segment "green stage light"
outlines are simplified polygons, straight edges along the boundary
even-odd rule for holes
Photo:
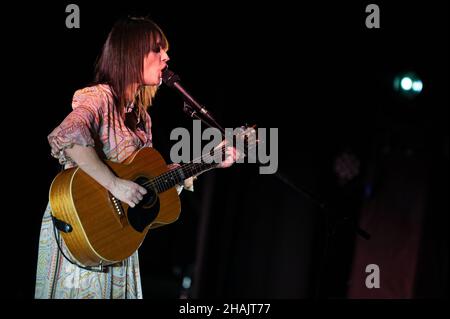
[[[402,90],[408,91],[412,89],[413,83],[413,82],[410,77],[403,77],[400,82]]]
[[[417,80],[412,83],[412,90],[418,93],[422,92],[423,84],[421,80]]]
[[[412,72],[407,72],[409,73],[400,74],[394,78],[394,89],[401,94],[408,97],[414,97],[420,93],[423,88],[423,83],[420,79],[416,74]]]

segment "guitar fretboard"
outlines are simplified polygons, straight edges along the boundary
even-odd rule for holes
[[[155,178],[151,181],[151,185],[159,194],[177,185],[178,184],[182,184],[184,180],[205,171],[213,168],[217,166],[217,163],[199,163],[189,162],[191,163],[184,164],[177,168],[169,171]]]
[[[208,155],[209,154],[204,154],[199,163],[195,161],[188,163],[184,164],[177,168],[169,171],[155,178],[149,182],[149,186],[151,187],[159,193],[166,191],[171,188],[172,188],[178,184],[182,184],[184,180],[188,178],[201,173],[210,169],[217,167],[218,163],[215,162],[209,163],[203,161],[203,158],[207,158],[210,162],[211,161],[218,156],[224,161],[225,146],[222,146],[218,155],[212,152]],[[245,138],[244,148],[243,151],[244,155],[248,155],[248,147],[257,145],[254,141],[254,134],[253,137],[252,142],[249,146],[246,133],[250,129],[246,129],[241,135]],[[254,130],[252,127],[250,130]]]

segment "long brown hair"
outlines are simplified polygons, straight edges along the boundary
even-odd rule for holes
[[[115,23],[107,38],[96,64],[95,75],[95,82],[98,84],[107,84],[111,87],[115,104],[118,109],[119,114],[123,114],[126,106],[129,101],[127,94],[127,90],[132,86],[143,83],[143,65],[144,57],[152,51],[157,53],[161,48],[168,50],[168,41],[164,34],[157,24],[148,18],[140,17],[127,17],[119,20]],[[158,86],[142,86],[133,88],[135,106],[139,107],[139,111],[145,111],[151,104]]]

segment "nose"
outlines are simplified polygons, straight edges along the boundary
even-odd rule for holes
[[[162,50],[161,56],[161,60],[164,62],[166,62],[170,60],[169,56],[168,55],[166,50]]]

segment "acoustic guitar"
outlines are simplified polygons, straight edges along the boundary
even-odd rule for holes
[[[204,161],[209,154],[204,155],[201,161],[194,161],[184,164],[172,170],[168,170],[167,164],[162,157],[155,149],[149,147],[138,150],[122,163],[105,161],[106,165],[120,178],[133,181],[146,188],[147,192],[137,206],[131,207],[114,197],[111,193],[78,167],[70,168],[59,173],[52,182],[49,195],[52,212],[55,221],[59,224],[58,228],[66,245],[72,256],[82,265],[91,267],[109,265],[122,261],[134,253],[140,246],[149,230],[158,227],[172,223],[178,219],[181,209],[180,200],[175,186],[188,178],[217,167],[217,163]],[[254,128],[246,128],[237,136],[246,140],[246,147],[256,144]],[[225,147],[218,152],[222,158]]]

